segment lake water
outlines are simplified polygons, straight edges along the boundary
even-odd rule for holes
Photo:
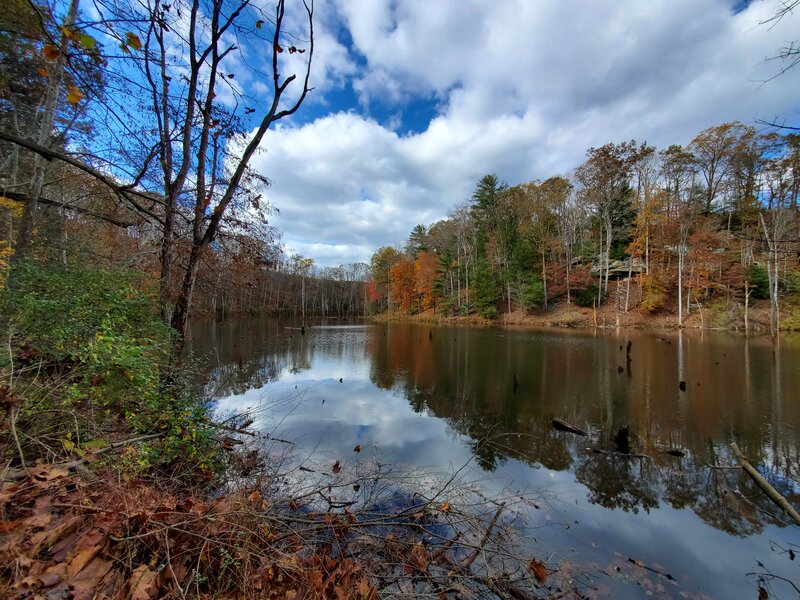
[[[758,598],[759,581],[775,598],[797,598],[798,592],[780,577],[800,585],[800,533],[740,469],[719,468],[736,464],[728,445],[734,441],[773,485],[797,507],[800,503],[800,340],[784,339],[775,349],[769,340],[715,333],[471,329],[408,324],[364,324],[312,323],[305,333],[285,322],[249,319],[193,325],[191,349],[209,369],[208,389],[222,410],[250,410],[257,428],[295,443],[296,453],[308,464],[327,464],[352,457],[354,444],[382,462],[453,472],[459,469],[490,492],[538,493],[545,501],[531,513],[531,548],[551,564],[568,563],[583,571],[586,592],[598,596],[676,598]],[[553,429],[551,420],[559,418],[589,432],[586,437]],[[619,453],[625,442],[618,432],[628,426],[631,457]]]

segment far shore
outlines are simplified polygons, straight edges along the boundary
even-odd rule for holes
[[[398,310],[392,310],[369,317],[376,322],[405,322],[510,328],[572,328],[576,329],[593,328],[621,328],[655,330],[712,330],[760,336],[769,334],[769,302],[765,301],[756,303],[748,309],[748,322],[746,327],[743,316],[743,309],[722,311],[715,307],[696,308],[688,315],[684,315],[682,326],[679,326],[677,313],[663,312],[649,314],[639,308],[617,312],[613,306],[602,306],[596,310],[562,302],[550,305],[547,310],[541,309],[531,312],[520,310],[501,314],[495,319],[487,319],[478,315],[460,316],[449,316],[431,309],[414,314]],[[788,329],[782,329],[781,333],[790,333]]]

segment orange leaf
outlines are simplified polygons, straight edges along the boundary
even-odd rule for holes
[[[536,579],[540,584],[544,584],[546,581],[548,576],[548,572],[546,566],[540,562],[535,559],[531,559],[528,566],[529,570],[533,573]]]
[[[68,91],[67,96],[67,101],[71,104],[76,105],[84,98],[84,94],[76,85],[71,85]]]
[[[43,51],[45,57],[49,60],[55,60],[59,58],[61,54],[61,50],[56,47],[48,44],[44,46]]]
[[[47,72],[44,68],[41,67],[37,69],[37,70],[40,75],[44,77],[48,77],[49,76]]]
[[[451,507],[448,501],[446,501],[440,506],[440,510],[445,513],[449,512],[451,509]]]
[[[158,573],[150,570],[147,565],[140,565],[132,572],[130,580],[131,588],[130,600],[151,600],[157,597],[159,586]]]
[[[98,554],[101,549],[101,546],[97,545],[85,549],[73,556],[67,567],[67,571],[70,578],[74,577]]]

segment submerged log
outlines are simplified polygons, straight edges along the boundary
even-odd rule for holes
[[[552,421],[552,425],[555,430],[562,431],[572,433],[583,436],[588,436],[587,432],[560,419],[554,418]]]
[[[730,446],[737,460],[741,466],[751,477],[756,483],[770,498],[779,507],[794,520],[797,525],[800,525],[800,515],[789,503],[746,459],[737,444],[734,441]]]

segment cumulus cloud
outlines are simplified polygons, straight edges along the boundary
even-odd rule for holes
[[[650,2],[576,3],[500,0],[491,3],[456,0],[391,2],[387,0],[333,0],[321,3],[316,74],[322,88],[314,92],[326,109],[310,122],[284,124],[266,136],[267,152],[257,157],[256,166],[274,182],[269,196],[282,212],[275,220],[288,246],[314,257],[322,265],[367,260],[378,246],[402,243],[416,223],[431,223],[468,198],[478,178],[492,171],[512,184],[556,174],[569,174],[582,160],[587,147],[633,138],[660,146],[687,142],[702,129],[727,121],[784,118],[796,121],[800,68],[764,84],[780,67],[764,59],[796,36],[798,15],[792,15],[771,28],[760,24],[773,13],[775,2],[753,2],[737,14],[730,0],[654,0]],[[398,134],[396,118],[383,125],[368,116],[369,106],[382,105],[399,114],[414,99],[425,99],[437,104],[431,121],[406,134]],[[333,88],[351,90],[354,103],[344,111],[329,93]]]

